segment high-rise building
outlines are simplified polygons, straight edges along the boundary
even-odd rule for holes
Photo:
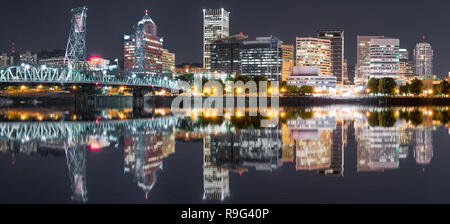
[[[212,72],[225,73],[231,75],[237,75],[241,73],[241,64],[240,51],[243,40],[249,37],[246,36],[242,34],[238,34],[214,40],[210,41],[207,45],[210,50],[210,71]]]
[[[10,66],[14,64],[14,57],[10,57],[7,53],[2,53],[0,56],[0,67],[6,67]]]
[[[330,31],[324,30],[326,31],[320,31],[317,33],[317,37],[322,39],[326,39],[330,40],[331,48],[331,72],[333,76],[336,76],[338,85],[339,84],[343,84],[344,82],[344,31],[342,30],[328,30]]]
[[[343,83],[344,85],[348,85],[352,84],[352,83],[349,78],[349,74],[348,63],[347,59],[344,59],[343,72]]]
[[[409,53],[407,49],[399,49],[399,75],[401,79],[407,80],[411,79],[415,77],[414,72],[414,68],[413,64],[409,59]]]
[[[319,75],[323,76],[327,76],[331,75],[331,41],[327,39],[314,38],[310,37],[296,37],[296,66],[315,66],[319,67]]]
[[[281,46],[282,50],[282,81],[286,81],[295,63],[294,62],[294,45],[283,45]]]
[[[147,10],[141,22],[140,20],[137,25],[143,26],[144,36],[143,42],[144,72],[152,74],[162,74],[162,64],[163,44],[163,39],[157,36],[157,26],[148,14]],[[135,69],[134,66],[136,43],[136,34],[127,35],[127,33],[124,37],[124,70],[129,71]]]
[[[432,46],[428,43],[417,43],[414,52],[415,68],[415,72],[419,77],[423,78],[426,76],[432,76],[433,74],[433,51]]]
[[[162,56],[162,73],[165,74],[171,74],[175,72],[175,60],[176,58],[175,53],[170,53],[167,49],[163,49]]]
[[[210,51],[207,47],[209,42],[216,39],[223,38],[229,36],[230,31],[229,28],[229,19],[230,13],[222,8],[220,9],[203,9],[203,65],[207,72],[211,72],[210,61]]]
[[[370,78],[385,78],[387,77],[396,79],[399,75],[399,39],[370,39]]]
[[[282,41],[275,37],[271,36],[269,37],[257,37],[256,40],[248,41],[244,41],[241,50],[241,71],[242,75],[253,77],[253,76],[260,75],[266,76],[269,81],[281,81],[282,59],[282,48],[281,50]]]
[[[357,63],[355,67],[355,76],[354,81],[356,84],[361,83],[363,83],[367,81],[369,76],[370,76],[370,40],[373,39],[381,39],[385,37],[383,36],[359,36],[358,34],[357,39]]]

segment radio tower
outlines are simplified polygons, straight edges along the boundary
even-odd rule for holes
[[[75,68],[79,70],[84,70],[86,61],[86,31],[87,7],[83,6],[84,7],[75,8],[71,10],[72,14],[70,34],[69,35],[66,51],[64,65],[70,68]]]

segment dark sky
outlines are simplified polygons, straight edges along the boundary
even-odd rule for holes
[[[449,42],[450,28],[450,2],[442,0],[425,1],[407,0],[379,0],[375,1],[353,0],[204,0],[162,0],[158,1],[140,0],[128,0],[124,1],[112,0],[9,0],[1,2],[0,25],[0,52],[10,51],[11,42],[15,41],[17,51],[61,48],[65,49],[70,23],[70,9],[84,4],[89,7],[88,18],[88,55],[96,54],[108,58],[122,57],[122,35],[132,31],[132,26],[142,18],[145,9],[149,9],[151,18],[158,24],[158,35],[165,38],[165,47],[176,54],[177,63],[192,62],[201,62],[202,54],[202,8],[223,8],[231,11],[231,34],[242,32],[250,37],[274,35],[280,37],[284,42],[293,44],[296,36],[314,36],[318,29],[345,29],[345,56],[351,65],[356,62],[356,35],[382,35],[399,38],[402,48],[407,48],[411,55],[416,42],[420,41],[420,36],[425,35],[435,50],[435,72],[442,76],[450,71],[450,64],[447,60],[450,56],[450,46]]]

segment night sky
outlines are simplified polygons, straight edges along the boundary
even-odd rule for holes
[[[70,25],[70,9],[82,5],[88,5],[88,56],[95,54],[110,59],[122,57],[123,45],[122,37],[124,33],[130,33],[134,24],[143,17],[145,9],[149,9],[152,18],[158,26],[158,35],[165,38],[164,46],[176,55],[177,63],[202,62],[202,8],[224,8],[231,12],[230,24],[231,34],[242,32],[252,39],[258,36],[276,35],[286,43],[293,44],[296,36],[314,36],[318,29],[345,29],[345,56],[351,65],[356,63],[356,35],[383,35],[400,39],[401,47],[409,50],[412,58],[412,50],[424,34],[435,50],[434,72],[441,76],[447,75],[450,70],[450,46],[449,42],[450,24],[450,1],[382,0],[373,1],[353,0],[251,0],[162,0],[158,1],[140,0],[113,1],[109,0],[93,0],[89,1],[71,0],[10,0],[1,2],[0,25],[1,30],[0,41],[0,52],[9,52],[13,41],[17,44],[15,49],[22,52],[28,50],[37,52],[42,49],[65,49]]]

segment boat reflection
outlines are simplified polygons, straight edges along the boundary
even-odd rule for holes
[[[0,152],[10,154],[12,158],[17,154],[65,157],[73,195],[72,200],[80,202],[88,202],[88,191],[86,185],[87,150],[95,151],[108,150],[123,150],[124,154],[123,172],[131,177],[147,198],[157,183],[158,172],[163,170],[164,159],[175,153],[176,141],[203,141],[203,200],[222,201],[230,197],[230,172],[243,175],[247,172],[271,172],[287,164],[292,164],[298,172],[315,172],[322,176],[344,177],[344,154],[351,132],[357,145],[357,172],[397,170],[402,160],[412,155],[418,165],[423,166],[431,163],[433,159],[433,131],[442,127],[450,129],[450,111],[448,107],[409,108],[380,108],[341,106],[329,107],[295,108],[283,108],[278,112],[270,111],[269,116],[277,118],[278,124],[269,128],[261,128],[260,122],[264,117],[238,116],[238,111],[232,116],[226,114],[222,117],[216,116],[214,112],[197,110],[187,111],[184,116],[173,116],[168,108],[149,109],[145,118],[133,118],[130,109],[112,109],[100,111],[90,120],[67,110],[42,112],[29,109],[10,109],[0,110]]]

